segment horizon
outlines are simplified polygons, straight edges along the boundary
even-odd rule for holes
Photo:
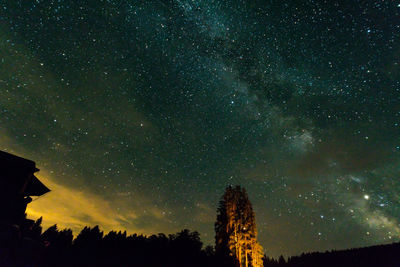
[[[34,161],[40,170],[36,176],[53,191],[29,203],[27,213],[33,218],[43,217],[43,225],[79,230],[86,226],[98,225],[103,231],[124,230],[146,234],[175,233],[183,229],[198,231],[204,244],[214,244],[214,227],[218,202],[228,184],[240,185],[246,188],[255,213],[259,241],[267,255],[276,258],[280,255],[299,255],[304,252],[363,247],[400,241],[400,80],[400,4],[393,1],[371,1],[367,3],[337,3],[322,1],[307,1],[300,3],[228,1],[86,1],[78,3],[59,1],[53,3],[16,0],[3,2],[0,12],[0,149]]]

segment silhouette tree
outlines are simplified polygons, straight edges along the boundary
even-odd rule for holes
[[[286,262],[283,256],[284,255],[281,255],[278,260],[278,262],[281,266],[282,265],[286,264]]]
[[[36,220],[32,226],[30,233],[31,237],[36,240],[38,240],[42,232],[42,225],[41,227],[43,217],[40,217],[40,218]]]
[[[278,261],[272,258],[265,256],[264,256],[262,260],[263,260],[263,266],[266,267],[270,267],[283,266],[279,264]]]
[[[72,255],[72,246],[73,234],[71,229],[64,229],[59,231],[56,224],[47,229],[41,236],[41,239],[46,248],[44,256],[42,262],[41,266],[70,266],[70,262]]]
[[[211,245],[203,249],[199,234],[195,231],[183,230],[175,234],[166,235],[161,233],[156,235],[147,236],[134,234],[127,236],[126,232],[112,231],[105,235],[98,227],[85,227],[75,240],[70,229],[59,230],[56,225],[51,226],[37,238],[40,228],[41,221],[39,218],[31,229],[32,233],[28,235],[31,241],[12,257],[4,258],[0,261],[0,266],[41,266],[46,267],[89,266],[104,267],[108,266],[167,267],[198,267],[202,266],[217,267],[250,266],[278,267],[286,266],[297,267],[304,266],[311,267],[324,266],[328,267],[341,266],[357,267],[362,266],[376,266],[389,267],[400,266],[400,243],[362,248],[337,251],[304,253],[300,256],[293,256],[286,259],[282,256],[277,259],[273,259],[266,256],[262,258],[263,264],[257,265],[253,258],[252,253],[248,253],[247,264],[244,254],[246,253],[243,247],[241,262],[236,257],[236,251],[230,254],[234,257],[220,257]],[[243,235],[246,243],[247,238],[251,234],[237,234],[238,238]],[[231,248],[236,249],[236,246],[226,244],[228,254]],[[251,228],[249,224],[243,223],[242,226]],[[225,246],[220,244],[218,251]],[[221,236],[229,236],[220,232]],[[229,228],[227,223],[224,229]],[[225,238],[229,241],[233,239]]]
[[[99,252],[101,248],[102,243],[103,233],[97,225],[93,228],[89,227],[85,227],[76,238],[73,243],[76,255],[82,260],[82,265],[93,266],[100,266],[101,259],[99,256]]]
[[[240,267],[244,266],[247,267],[249,266],[256,267],[263,265],[263,249],[257,240],[257,233],[255,219],[255,215],[245,189],[238,186],[234,187],[228,186],[220,201],[217,213],[217,220],[215,224],[216,238],[216,252],[220,254],[227,254],[234,257]]]

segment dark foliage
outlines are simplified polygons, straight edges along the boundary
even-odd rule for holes
[[[328,267],[339,266],[353,267],[358,266],[375,266],[400,267],[400,243],[395,243],[393,244],[375,246],[345,250],[328,252],[322,253],[318,252],[303,254],[299,256],[289,258],[286,266],[307,266],[311,267],[316,266],[324,266]]]
[[[352,267],[370,266],[389,267],[400,267],[400,242],[391,244],[344,250],[337,251],[323,252],[303,253],[302,255],[298,256],[289,257],[287,261],[281,256],[278,260],[264,257],[264,267],[279,267],[283,266],[288,267],[335,267],[339,266]]]
[[[66,230],[58,231],[56,224],[45,231],[41,236],[41,242],[46,246],[45,251],[40,259],[35,265],[40,266],[152,266],[222,266],[223,259],[219,259],[215,254],[213,248],[209,246],[203,249],[203,245],[198,232],[192,232],[186,229],[178,233],[167,236],[163,234],[148,236],[134,234],[129,236],[124,232],[118,232],[112,231],[105,235],[100,230],[98,226],[92,227],[85,227],[77,237],[73,240],[71,230]]]
[[[134,234],[129,236],[124,232],[111,231],[105,235],[98,227],[85,227],[74,240],[71,229],[58,230],[57,225],[52,226],[42,233],[41,218],[24,230],[23,236],[15,240],[14,245],[5,251],[4,246],[0,248],[0,266],[20,267],[24,266],[41,266],[45,267],[56,266],[119,266],[156,267],[160,266],[167,267],[198,267],[202,266],[219,267],[236,267],[237,263],[233,258],[216,253],[212,246],[203,247],[199,233],[190,231],[186,229],[176,234],[167,235],[162,234],[147,236]],[[305,266],[309,267],[320,266],[326,267],[335,266],[378,266],[389,267],[400,266],[400,243],[339,251],[309,253],[291,257],[286,260],[281,256],[277,260],[264,256],[263,263],[265,267],[286,267]],[[8,257],[3,257],[6,251],[10,253]]]

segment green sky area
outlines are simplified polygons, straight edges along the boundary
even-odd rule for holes
[[[400,5],[394,1],[371,1],[339,3],[332,1],[205,1],[196,0],[154,1],[35,1],[5,0],[0,5],[0,149],[35,160],[43,178],[54,191],[31,203],[34,215],[42,214],[45,221],[80,230],[84,224],[99,225],[105,229],[126,229],[132,233],[173,233],[185,228],[199,231],[204,244],[213,244],[217,204],[227,185],[239,184],[246,188],[256,214],[259,240],[268,256],[295,255],[306,251],[340,249],[400,241],[400,19]]]

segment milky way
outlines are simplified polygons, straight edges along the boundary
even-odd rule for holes
[[[199,231],[205,244],[213,244],[217,202],[228,184],[240,184],[246,188],[256,213],[260,242],[268,255],[292,255],[307,251],[348,248],[400,241],[400,56],[400,1],[185,1],[0,1],[0,149],[35,160],[41,170],[38,175],[53,191],[32,203],[27,213],[34,217],[43,216],[45,225],[56,224],[77,230],[86,225],[99,225],[105,230],[120,229],[147,234],[162,232],[171,233],[186,228]]]

